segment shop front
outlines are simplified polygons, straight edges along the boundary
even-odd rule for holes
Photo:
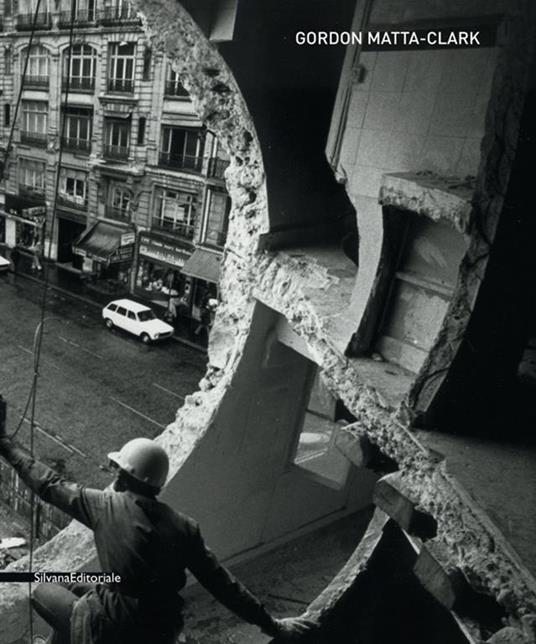
[[[5,202],[0,211],[0,244],[5,248],[16,248],[24,253],[32,255],[39,262],[38,258],[44,255],[44,236],[46,216],[46,208],[44,201],[32,200],[13,195],[5,195]]]
[[[191,317],[206,326],[210,326],[218,298],[218,286],[222,253],[218,251],[206,249],[201,247],[196,249],[183,268],[183,272],[191,281],[192,288],[191,307]]]
[[[191,304],[192,288],[191,279],[183,274],[182,269],[192,254],[190,249],[179,245],[168,239],[151,232],[142,232],[139,237],[138,259],[134,291],[136,295],[148,300],[162,309],[165,316],[171,320],[176,320],[180,318],[189,318],[191,314]]]
[[[132,266],[135,237],[135,231],[131,228],[102,221],[97,221],[74,242],[72,247],[73,253],[82,259],[82,276],[88,289],[104,296],[119,296],[127,294]]]

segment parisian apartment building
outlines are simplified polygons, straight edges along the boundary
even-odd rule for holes
[[[229,160],[213,134],[199,121],[188,94],[165,55],[152,51],[142,32],[140,18],[125,0],[5,0],[0,3],[0,98],[1,106],[0,143],[3,177],[0,187],[0,251],[9,254],[15,247],[21,256],[52,259],[58,274],[69,283],[79,283],[101,301],[130,293],[174,317],[181,316],[194,324],[202,318],[210,298],[217,298],[218,275],[226,236],[230,202],[223,177]]]

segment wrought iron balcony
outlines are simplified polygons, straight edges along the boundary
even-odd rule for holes
[[[192,224],[187,224],[171,220],[154,218],[152,220],[152,227],[169,233],[172,233],[186,239],[191,240],[193,239],[195,226]]]
[[[21,143],[23,143],[38,147],[47,147],[48,138],[46,133],[32,132],[24,131],[20,131],[20,137]]]
[[[161,152],[159,158],[159,165],[165,167],[176,169],[189,170],[187,171],[201,172],[203,157],[201,156],[195,156],[165,152]]]
[[[127,147],[115,145],[103,145],[103,156],[108,159],[113,160],[119,160],[123,161],[128,159],[129,152],[129,148]]]
[[[48,88],[49,84],[49,76],[31,75],[27,75],[24,79],[24,88]]]
[[[106,209],[106,218],[114,220],[124,222],[130,222],[130,211],[127,209],[123,209],[118,207],[108,206]]]
[[[91,141],[89,140],[69,137],[62,137],[62,145],[64,149],[78,152],[82,153],[89,154],[91,150]]]
[[[108,79],[108,91],[113,92],[118,92],[133,93],[134,89],[134,81],[131,79]]]
[[[34,13],[26,13],[24,14],[18,14],[16,21],[16,29],[19,31],[27,31],[31,30],[34,23]],[[47,12],[41,12],[36,15],[35,26],[36,29],[51,29],[51,15]]]
[[[210,157],[208,164],[207,176],[210,178],[224,179],[224,173],[229,165],[229,160],[225,160],[218,157]]]
[[[95,11],[79,10],[73,13],[70,11],[62,11],[59,19],[58,26],[60,29],[65,28],[70,28],[72,24],[79,26],[86,24],[92,24],[95,20]]]
[[[57,204],[63,206],[76,210],[87,211],[87,199],[82,198],[69,195],[65,193],[58,193],[57,198]]]
[[[178,80],[167,80],[165,86],[165,96],[179,97],[185,99],[189,99],[189,94],[186,90]]]
[[[69,80],[69,90],[72,91],[84,90],[88,90],[92,91],[95,87],[95,77],[71,77]],[[67,80],[68,80],[65,76],[62,80],[62,86],[64,90],[67,86]]]
[[[103,25],[112,25],[120,23],[127,24],[141,24],[141,19],[137,16],[135,11],[126,3],[115,7],[109,7],[104,9],[99,12],[98,20]]]

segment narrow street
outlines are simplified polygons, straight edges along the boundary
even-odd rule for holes
[[[50,289],[47,299],[46,318],[40,365],[36,409],[35,451],[39,458],[62,469],[67,475],[91,485],[102,486],[109,482],[110,476],[104,469],[107,463],[106,454],[136,436],[155,437],[172,421],[185,396],[194,391],[204,372],[206,359],[204,354],[171,340],[145,347],[137,338],[116,330],[110,332],[103,326],[99,309],[82,304]],[[8,431],[13,431],[20,421],[31,387],[33,368],[32,348],[34,335],[40,317],[41,287],[27,279],[5,275],[0,278],[0,391],[8,402]],[[28,420],[22,422],[19,434],[20,440],[27,443],[29,436]]]

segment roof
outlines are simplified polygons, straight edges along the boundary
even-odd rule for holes
[[[113,303],[119,306],[123,306],[127,308],[132,311],[137,312],[150,309],[150,307],[144,304],[141,304],[133,300],[126,298],[115,300],[108,303],[109,304]]]

